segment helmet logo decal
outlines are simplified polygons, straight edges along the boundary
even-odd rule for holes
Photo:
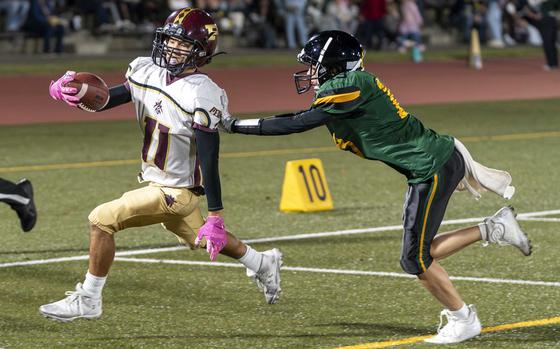
[[[208,39],[209,41],[213,41],[217,40],[218,34],[218,28],[216,24],[206,24],[205,27],[208,33]]]
[[[188,14],[189,13],[194,9],[191,8],[185,8],[179,12],[173,23],[176,24],[180,24]]]

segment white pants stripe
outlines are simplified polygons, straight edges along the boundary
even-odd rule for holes
[[[19,195],[13,194],[4,194],[0,193],[0,200],[5,201],[12,201],[23,205],[27,205],[30,201],[30,199]]]

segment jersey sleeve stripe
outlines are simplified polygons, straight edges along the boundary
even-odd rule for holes
[[[313,104],[315,106],[328,103],[342,103],[352,101],[359,98],[361,94],[360,90],[357,91],[348,93],[346,93],[338,94],[330,96],[322,97],[315,100]]]
[[[355,86],[347,86],[345,87],[337,88],[323,91],[318,94],[317,98],[322,98],[324,97],[336,95],[348,93],[359,91],[359,88]]]
[[[349,112],[359,105],[363,102],[362,98],[358,98],[347,102],[336,103],[332,103],[328,105],[325,104],[320,107],[324,109],[325,110],[330,110],[347,111]]]

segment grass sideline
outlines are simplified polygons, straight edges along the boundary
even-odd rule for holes
[[[52,264],[0,269],[0,308],[0,347],[13,348],[258,348],[332,348],[429,335],[436,330],[440,308],[413,279],[288,271],[282,273],[284,294],[279,304],[269,307],[240,268],[116,262],[104,290],[104,315],[100,321],[78,321],[68,324],[51,323],[37,314],[38,305],[59,299],[82,279],[87,267],[84,260]],[[297,153],[285,151],[266,156],[223,157],[220,163],[227,227],[242,238],[289,235],[399,224],[406,184],[401,176],[380,163],[364,161],[344,151]],[[557,193],[560,177],[553,175],[560,167],[556,151],[560,146],[560,136],[549,132],[560,128],[560,102],[553,100],[415,106],[407,107],[429,127],[465,139],[475,159],[489,166],[510,170],[518,192],[511,202],[519,213],[560,209]],[[122,192],[139,186],[135,178],[139,164],[130,162],[116,166],[54,169],[0,173],[0,177],[15,180],[26,175],[34,182],[40,217],[35,232],[21,234],[15,214],[6,205],[0,206],[1,263],[87,254],[86,215],[98,204],[118,197]],[[0,128],[0,146],[4,149],[2,167],[136,159],[142,142],[134,121],[93,122],[7,126]],[[511,248],[473,246],[442,262],[451,275],[557,282],[560,271],[557,256],[560,240],[557,222],[522,221],[534,244],[534,255],[526,259]],[[401,272],[398,263],[401,239],[400,232],[389,231],[372,234],[253,244],[261,250],[276,246],[284,250],[286,266],[370,271]],[[490,327],[558,316],[557,301],[560,296],[560,287],[480,283],[469,281],[455,282],[467,302],[476,304],[484,326]],[[284,214],[277,211],[285,161],[310,157],[322,158],[336,210],[313,214]],[[560,336],[559,324],[488,333],[453,348],[524,349],[557,348]],[[320,128],[307,133],[283,137],[255,137],[223,134],[221,150],[230,153],[334,147],[326,129]],[[175,238],[156,225],[117,233],[117,248],[126,250],[176,245]],[[507,202],[487,193],[479,202],[462,192],[452,197],[446,219],[486,216]],[[206,252],[180,250],[134,257],[208,262]],[[545,134],[550,137],[503,137],[514,134]],[[398,348],[433,348],[427,344],[415,343]],[[219,262],[232,262],[220,255]]]
[[[69,63],[76,71],[119,72],[130,63],[130,61],[139,55],[149,55],[149,52],[143,52],[124,57],[77,57],[72,55],[57,57],[25,56],[14,59],[9,57],[0,60],[0,76],[48,74],[58,73],[68,68]],[[252,50],[248,52],[234,52],[224,56],[216,57],[212,63],[211,68],[273,67],[298,65],[295,58],[298,52],[292,51],[279,50],[265,51]],[[518,46],[501,49],[483,48],[483,58],[507,58],[540,57],[542,53],[540,48],[525,46]],[[468,50],[466,46],[457,48],[428,50],[425,54],[425,60],[449,60],[466,59]],[[370,63],[381,62],[394,62],[411,60],[409,55],[403,55],[393,51],[367,51],[366,62]]]

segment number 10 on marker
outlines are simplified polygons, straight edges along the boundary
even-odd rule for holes
[[[328,210],[332,209],[333,205],[324,170],[320,159],[315,158],[302,160],[287,161],[280,205],[280,210],[286,212],[308,212]]]

